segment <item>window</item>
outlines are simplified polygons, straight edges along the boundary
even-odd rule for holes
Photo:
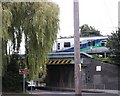
[[[101,42],[101,46],[106,46],[106,40],[104,40]]]
[[[64,47],[70,47],[70,45],[71,47],[70,42],[64,42]]]
[[[89,46],[91,46],[91,42],[89,40],[88,45]]]
[[[82,44],[80,44],[80,48],[82,48]]]
[[[60,43],[57,43],[57,48],[59,51],[60,47]]]
[[[101,46],[105,46],[105,43],[103,42],[102,41]]]
[[[80,41],[80,48],[82,48],[82,43]]]
[[[92,45],[95,46],[95,41],[94,42],[93,40]]]

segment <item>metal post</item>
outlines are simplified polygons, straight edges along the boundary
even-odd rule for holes
[[[74,57],[75,65],[74,70],[75,74],[74,72],[75,76],[75,92],[76,96],[82,96],[81,89],[82,91],[81,77],[81,71],[80,56],[80,41],[79,26],[79,1],[77,0],[72,1],[74,2],[73,5],[74,3],[73,7],[74,5]]]
[[[32,93],[32,89],[33,81],[31,79],[31,95]]]
[[[23,93],[25,93],[25,74],[23,74]]]
[[[104,56],[105,59],[107,57],[107,53],[105,51]]]

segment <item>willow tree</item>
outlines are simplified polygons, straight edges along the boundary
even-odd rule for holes
[[[1,40],[2,38],[2,60],[3,64],[1,65],[3,65],[2,70],[3,75],[5,70],[6,72],[7,67],[6,69],[8,63],[9,63],[7,51],[7,45],[11,37],[12,39],[12,36],[10,36],[10,33],[8,31],[9,26],[11,25],[12,17],[12,13],[11,13],[9,8],[6,7],[10,5],[5,6],[7,5],[4,4],[0,4],[3,6],[1,6],[2,14],[2,31],[1,32],[2,36]]]
[[[4,39],[6,40],[5,44],[8,44],[8,42],[11,42],[12,52],[17,52],[18,54],[20,50],[20,46],[22,39],[23,34],[24,34],[25,44],[25,53],[28,59],[27,60],[27,67],[28,67],[30,71],[29,72],[31,78],[33,78],[37,77],[39,72],[40,72],[40,67],[46,62],[47,54],[51,49],[55,39],[57,38],[57,34],[59,27],[59,19],[58,14],[59,16],[59,10],[58,5],[52,2],[16,2],[12,3],[3,3],[3,12],[6,12],[6,14],[3,14],[4,19],[3,20],[4,24],[3,25],[4,29],[3,30],[7,33],[3,34],[3,37],[7,36],[9,36]],[[8,21],[9,18],[9,23]],[[4,21],[6,20],[7,22]]]

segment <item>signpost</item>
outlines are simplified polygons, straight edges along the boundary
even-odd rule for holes
[[[26,65],[24,61],[22,61],[19,63],[20,69],[19,70],[19,74],[22,74],[23,76],[23,93],[25,93],[25,82],[26,74],[29,74],[29,70],[25,68]]]
[[[27,69],[19,69],[19,74],[29,74],[29,70]]]

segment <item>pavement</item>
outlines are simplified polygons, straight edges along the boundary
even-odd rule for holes
[[[120,90],[115,90],[101,89],[82,89],[82,92],[97,93],[104,93],[117,94],[119,96],[120,96]],[[42,90],[40,89],[45,90],[58,91],[70,91],[74,92],[76,90],[73,88],[63,88],[49,87],[40,87],[36,89],[38,89]]]
[[[44,88],[41,90],[42,89],[38,90],[40,89],[32,90],[33,91],[29,90],[28,93],[29,94],[17,93],[5,93],[1,95],[4,96],[76,96],[75,93],[75,91],[73,90],[70,91],[70,90],[61,91],[60,89],[59,92],[56,88],[56,90],[51,89],[53,90],[49,90]],[[120,96],[120,94],[118,94],[118,90],[109,90],[95,89],[83,89],[82,92],[82,96]]]
[[[84,91],[88,92],[86,91],[91,92],[96,92],[107,93],[114,94],[118,94],[118,96],[120,96],[120,90],[113,90],[101,89],[83,89],[83,91]]]

